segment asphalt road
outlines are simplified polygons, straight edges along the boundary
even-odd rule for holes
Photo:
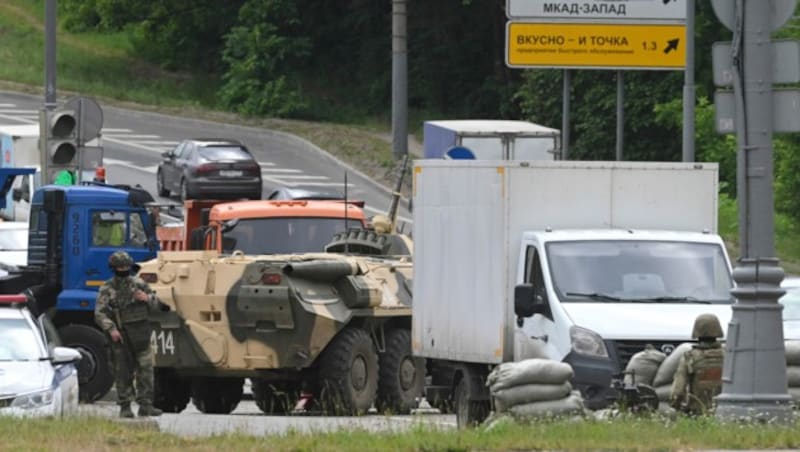
[[[186,410],[179,414],[165,414],[159,417],[130,420],[119,420],[123,422],[137,424],[147,427],[157,428],[161,431],[185,437],[201,437],[237,433],[256,436],[285,434],[291,431],[302,433],[318,433],[342,430],[364,430],[373,432],[390,431],[402,431],[419,424],[439,429],[456,429],[455,415],[431,414],[429,409],[426,413],[399,416],[369,415],[353,417],[303,416],[265,416],[252,401],[242,401],[234,412],[228,415],[218,415],[202,414],[190,403]],[[104,401],[88,405],[80,405],[80,414],[107,417],[117,420],[118,410],[116,403]]]
[[[262,174],[265,196],[279,186],[333,187],[343,191],[344,173],[348,172],[348,197],[365,201],[367,214],[385,213],[390,203],[390,195],[388,190],[310,143],[293,135],[264,129],[212,122],[118,108],[100,104],[104,114],[101,144],[104,149],[104,162],[107,169],[107,180],[112,183],[140,184],[155,196],[155,174],[162,152],[172,149],[184,138],[228,138],[240,140],[249,148],[262,166]],[[0,124],[38,124],[38,111],[44,100],[38,96],[0,91]],[[405,209],[400,209],[401,222],[410,222],[410,213]],[[159,198],[163,202],[180,202],[176,199]]]

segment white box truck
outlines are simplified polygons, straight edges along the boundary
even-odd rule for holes
[[[423,126],[424,156],[427,160],[445,158],[449,149],[456,147],[468,149],[477,160],[556,160],[560,154],[560,131],[527,121],[507,120],[441,120],[439,121],[426,121]]]
[[[37,168],[36,173],[16,177],[11,188],[8,192],[6,202],[6,207],[0,210],[0,217],[4,220],[28,222],[30,207],[30,198],[35,190],[39,188],[40,182],[40,153],[38,145],[39,135],[39,125],[0,125],[0,167],[9,168]]]
[[[667,353],[690,338],[695,316],[707,312],[715,313],[726,326],[731,316],[731,265],[722,239],[717,234],[718,165],[711,163],[639,163],[633,162],[417,160],[414,171],[414,259],[412,345],[415,356],[428,358],[430,381],[428,400],[453,402],[460,425],[478,420],[488,412],[489,396],[484,379],[494,364],[534,357],[545,357],[570,363],[575,371],[573,386],[580,389],[589,408],[605,406],[612,376],[620,372],[631,356],[649,343]]]

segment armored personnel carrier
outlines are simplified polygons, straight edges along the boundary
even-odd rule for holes
[[[140,274],[173,310],[151,316],[155,328],[151,339],[155,352],[156,382],[156,406],[169,412],[183,411],[190,399],[204,413],[230,413],[242,398],[244,378],[251,378],[254,399],[264,413],[284,413],[293,408],[301,392],[312,394],[326,413],[355,414],[366,412],[371,406],[397,413],[408,412],[421,396],[425,370],[424,360],[412,357],[410,344],[412,265],[409,256],[369,256],[390,250],[392,241],[373,231],[356,230],[340,234],[329,246],[329,251],[347,250],[366,254],[317,253],[253,256],[235,252],[227,257],[212,251],[161,252],[156,259],[141,264]]]

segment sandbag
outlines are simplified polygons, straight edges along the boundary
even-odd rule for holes
[[[516,386],[495,391],[491,393],[495,403],[495,409],[499,412],[505,412],[511,407],[517,405],[541,401],[545,401],[558,400],[569,396],[572,390],[572,386],[568,381],[561,384],[531,384]]]
[[[660,402],[668,402],[671,398],[672,388],[672,384],[670,383],[665,385],[659,386],[654,388]]]
[[[655,349],[649,344],[646,349],[637,353],[632,356],[625,369],[624,381],[629,384],[636,383],[641,384],[652,385],[656,374],[661,363],[665,360],[667,355],[660,351]],[[630,375],[632,371],[635,375]]]
[[[692,343],[682,343],[669,355],[666,358],[659,367],[653,381],[653,386],[658,387],[672,382],[682,356],[692,348]]]
[[[787,365],[796,365],[800,366],[800,341],[794,340],[786,340],[785,343],[785,347],[786,361]]]
[[[510,408],[509,411],[514,417],[521,418],[531,418],[560,416],[572,414],[582,413],[584,409],[583,404],[583,399],[578,391],[573,391],[569,396],[558,400],[534,402],[526,404],[517,405]]]
[[[518,362],[503,363],[496,367],[487,377],[487,384],[493,392],[506,388],[528,384],[561,384],[570,380],[573,376],[573,370],[569,364],[547,359],[530,359]]]
[[[791,387],[800,387],[800,366],[795,366],[787,365],[786,369],[788,386]]]

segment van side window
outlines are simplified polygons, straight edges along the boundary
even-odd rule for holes
[[[545,285],[542,267],[537,249],[533,246],[528,246],[526,253],[525,276],[525,283],[533,285],[534,297],[542,301],[546,306],[544,314],[547,317],[552,318],[552,316],[548,301],[547,293]]]
[[[147,246],[147,236],[141,214],[137,213],[132,213],[130,216],[130,238],[129,243],[130,247],[143,248]]]

